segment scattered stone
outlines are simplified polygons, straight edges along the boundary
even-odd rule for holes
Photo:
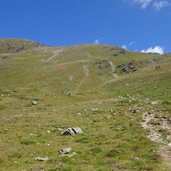
[[[45,157],[38,157],[34,158],[34,160],[39,161],[48,161],[48,157],[47,156]]]
[[[164,140],[161,138],[161,134],[156,131],[152,130],[151,130],[149,135],[146,137],[149,138],[151,141],[159,143],[163,143]]]
[[[100,109],[96,108],[92,108],[93,113],[94,112],[96,112]]]
[[[71,92],[67,92],[67,95],[68,97],[71,96]]]
[[[82,129],[78,127],[74,128],[67,128],[63,130],[62,131],[61,135],[73,135],[71,136],[83,133]]]
[[[70,147],[66,147],[68,148],[64,148],[60,150],[59,151],[60,154],[69,154],[72,150],[72,148]]]
[[[7,56],[3,56],[2,59],[7,59],[9,57]]]
[[[114,113],[114,110],[110,110],[110,113]]]
[[[161,104],[161,101],[159,100],[155,101],[152,101],[151,104],[154,105]]]
[[[97,60],[95,63],[98,67],[99,70],[102,70],[106,68],[110,67],[110,64],[108,60],[106,59],[99,59],[101,60]]]
[[[143,119],[141,123],[141,126],[145,129],[149,130],[149,135],[146,137],[148,138],[152,141],[155,142],[167,144],[167,143],[166,139],[170,140],[171,130],[171,126],[169,121],[169,117],[168,119],[167,117],[162,115],[163,114],[158,115],[160,114],[157,115],[149,112],[145,112],[144,114],[143,112]],[[163,130],[168,131],[168,136],[164,138],[164,136],[162,136],[163,132]]]
[[[116,67],[122,72],[120,73],[125,73],[126,74],[134,72],[138,70],[137,66],[136,66],[135,62],[131,61],[129,63],[123,64],[122,64]]]
[[[134,114],[138,112],[138,110],[137,109],[133,109],[132,112]]]
[[[127,50],[123,49],[117,47],[113,47],[109,49],[110,54],[113,54],[111,55],[116,56],[120,54],[124,54],[126,51]]]
[[[50,134],[52,132],[49,130],[47,130],[47,133]]]
[[[36,100],[32,100],[32,105],[37,105],[38,103],[38,101]]]
[[[140,107],[136,107],[132,109],[132,113],[134,114],[140,112],[142,108]]]

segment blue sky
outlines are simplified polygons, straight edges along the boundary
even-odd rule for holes
[[[124,47],[130,50],[139,51],[144,49],[144,53],[149,48],[154,49],[154,48],[171,52],[171,1],[169,0],[0,0],[0,38],[25,38],[34,40],[44,44],[61,46],[62,45],[69,45],[89,43],[111,44]]]

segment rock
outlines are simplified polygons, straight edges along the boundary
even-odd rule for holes
[[[6,59],[8,58],[8,56],[4,56],[1,58]]]
[[[32,105],[37,105],[38,103],[38,101],[34,100],[32,100]]]
[[[101,70],[105,68],[111,67],[110,66],[109,61],[105,59],[100,59],[102,60],[98,60],[94,63],[98,65],[98,69]]]
[[[49,130],[47,130],[47,133],[50,134],[52,132]]]
[[[110,110],[110,113],[114,113],[114,110]]]
[[[138,69],[136,65],[133,61],[131,61],[128,63],[119,65],[119,66],[116,67],[119,69],[120,69],[121,73],[125,73],[126,74],[137,71]]]
[[[154,105],[161,104],[161,101],[159,100],[155,101],[152,101],[151,104]]]
[[[138,112],[138,110],[134,109],[133,108],[132,113],[134,113],[134,114]]]
[[[149,135],[146,137],[148,138],[152,141],[154,142],[161,143],[163,142],[163,139],[161,138],[161,134],[160,134],[157,132],[153,130],[151,130]]]
[[[71,92],[67,92],[67,96],[71,96]]]
[[[48,157],[47,156],[45,157],[38,157],[34,158],[34,160],[41,161],[48,161]]]
[[[92,108],[93,113],[94,112],[96,112],[100,109],[96,108]]]
[[[170,136],[171,131],[171,127],[169,122],[168,120],[169,118],[161,114],[159,115],[148,112],[144,112],[146,113],[143,113],[143,119],[141,123],[141,126],[145,129],[149,130],[150,132],[148,136],[146,137],[149,138],[151,141],[159,143],[163,143],[167,144],[167,143],[166,139],[170,141],[170,137],[167,136],[167,138],[164,136],[162,135],[164,134],[163,131],[167,131],[169,134]]]
[[[72,148],[70,147],[66,147],[68,148],[64,148],[60,150],[59,151],[60,154],[69,154],[72,150]]]
[[[83,133],[82,129],[78,127],[74,128],[68,128],[63,130],[61,134],[62,135],[75,135]]]

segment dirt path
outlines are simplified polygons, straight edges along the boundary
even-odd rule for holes
[[[169,146],[162,146],[159,151],[160,154],[163,159],[164,162],[168,169],[171,170],[171,147]]]
[[[116,73],[115,72],[115,67],[113,62],[111,61],[109,61],[109,63],[111,67],[112,74]]]
[[[85,64],[84,63],[83,68],[84,77],[76,87],[74,91],[72,93],[73,95],[77,94],[75,93],[78,92],[79,89],[86,80],[89,75],[89,71],[88,66],[89,65]]]
[[[50,62],[52,60],[62,52],[63,52],[64,48],[61,48],[53,51],[53,55],[48,58],[46,62]]]
[[[91,59],[100,59],[98,57],[94,56],[93,57],[90,53],[86,52],[85,54],[87,54],[85,55]]]

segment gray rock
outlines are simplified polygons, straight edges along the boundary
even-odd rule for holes
[[[138,70],[136,63],[133,61],[128,62],[130,63],[122,64],[116,67],[122,72],[120,73],[125,73],[126,74],[134,72]]]
[[[72,148],[70,147],[66,147],[68,148],[64,148],[60,150],[59,151],[60,154],[69,154],[72,150]]]
[[[41,161],[48,161],[48,157],[47,156],[45,157],[38,157],[34,158],[34,160]]]
[[[78,127],[74,128],[68,128],[63,130],[61,134],[62,135],[75,135],[83,133],[82,129]]]
[[[38,103],[38,101],[34,100],[32,100],[32,105],[37,105]]]
[[[161,104],[161,101],[159,100],[155,101],[152,101],[151,104],[154,105]]]
[[[67,96],[71,96],[71,92],[67,92]]]

